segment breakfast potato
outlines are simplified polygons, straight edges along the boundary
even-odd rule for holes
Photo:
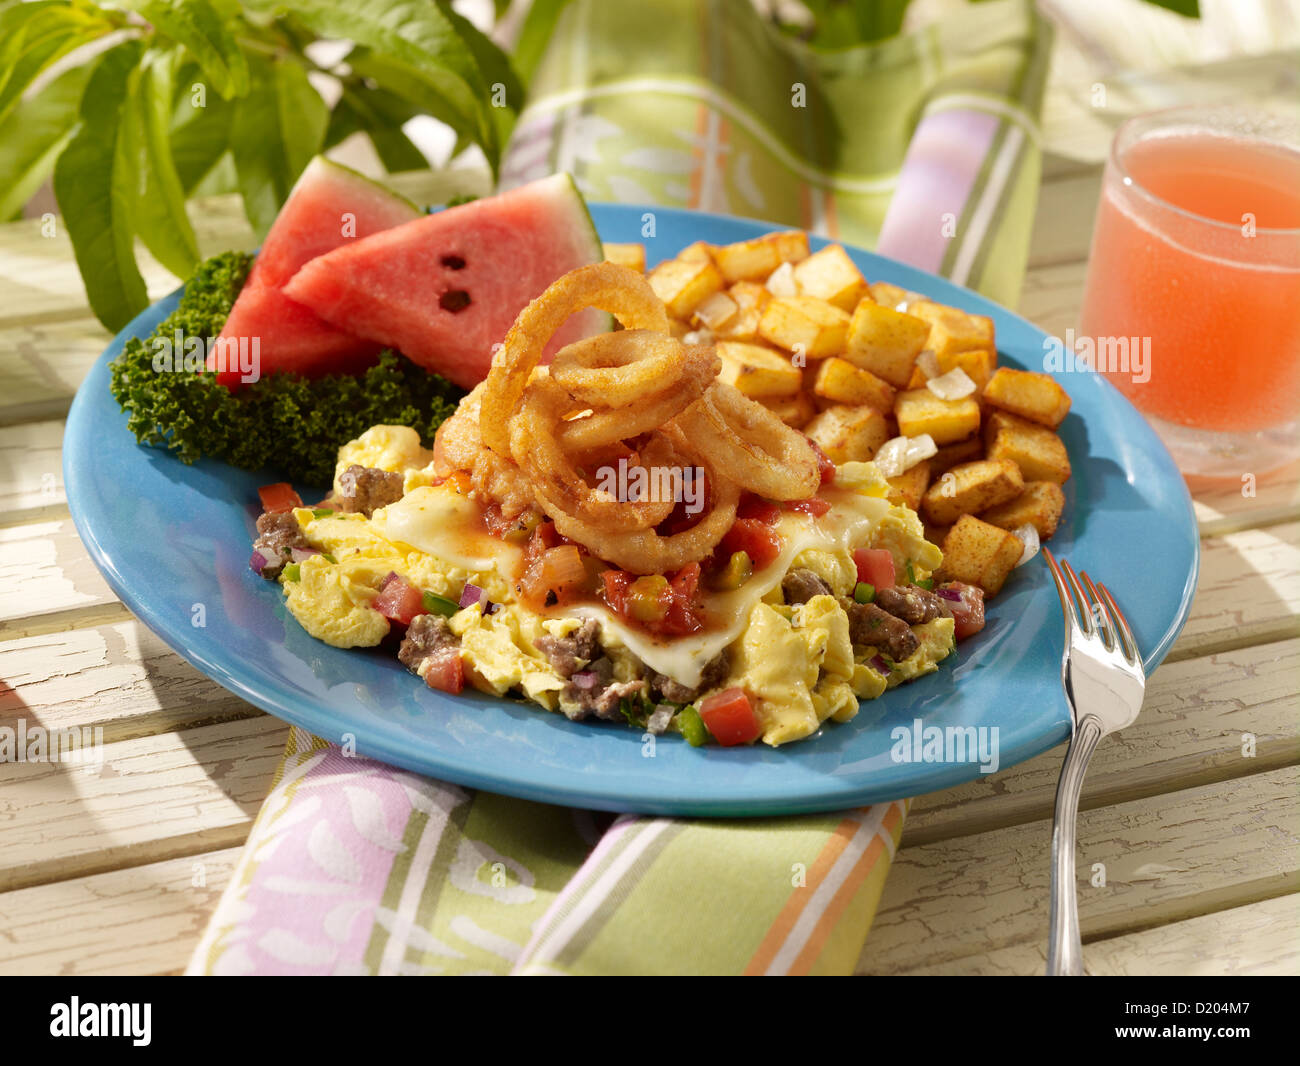
[[[974,395],[951,401],[938,397],[927,388],[903,391],[897,395],[893,409],[902,434],[909,437],[929,434],[938,446],[965,439],[978,431],[980,424],[980,409]]]
[[[846,312],[824,301],[805,297],[774,298],[767,304],[759,321],[758,332],[760,337],[797,355],[802,354],[807,359],[818,359],[837,354],[843,350],[850,317]]]
[[[988,597],[992,597],[999,591],[1011,571],[1017,564],[1023,552],[1024,544],[1010,532],[967,514],[961,516],[947,533],[941,547],[945,557],[937,575],[943,580],[954,580],[980,586]]]
[[[989,414],[984,429],[986,456],[991,459],[1006,458],[1017,463],[1026,481],[1046,481],[1063,483],[1070,477],[1071,467],[1066,448],[1057,433],[1041,425],[1005,411],[993,409]]]
[[[770,274],[784,262],[798,262],[809,255],[807,234],[797,231],[771,233],[759,238],[712,248],[712,256],[727,283],[742,281],[765,281]]]
[[[811,391],[819,398],[835,403],[852,405],[865,404],[887,413],[893,410],[895,391],[887,382],[839,357],[830,357],[816,367]]]
[[[996,353],[989,349],[974,349],[941,355],[935,354],[940,376],[958,368],[962,369],[975,384],[978,395],[984,389],[996,368]],[[912,375],[907,385],[908,389],[924,387],[928,379],[918,363],[913,368]]]
[[[1063,388],[1047,374],[1014,370],[1003,366],[995,372],[985,388],[983,398],[986,403],[1054,429],[1063,421],[1070,408],[1070,398]]]
[[[771,294],[762,283],[748,281],[740,281],[730,286],[726,293],[738,308],[736,317],[718,330],[717,335],[721,338],[744,341],[751,341],[757,338],[758,325],[763,311],[772,298]]]
[[[687,320],[695,309],[707,298],[723,288],[722,277],[713,262],[707,258],[697,260],[676,259],[665,261],[654,268],[649,275],[649,282],[656,294],[664,303],[671,318]]]
[[[816,442],[836,465],[851,461],[867,461],[890,438],[891,432],[886,416],[872,407],[837,405],[818,413],[804,428],[806,435]]]
[[[646,261],[644,244],[635,243],[622,243],[608,242],[603,245],[605,260],[644,273]]]
[[[683,262],[713,262],[713,257],[712,253],[716,250],[715,246],[702,241],[696,241],[682,250],[675,258]]]
[[[859,367],[869,371],[897,388],[904,387],[910,378],[916,356],[923,350],[930,327],[925,321],[877,303],[872,299],[861,299],[854,310],[846,338],[845,358]]]
[[[887,479],[890,489],[886,497],[893,503],[902,503],[914,511],[919,509],[921,500],[929,484],[930,476],[930,469],[928,461],[923,460],[900,475]]]
[[[760,398],[759,402],[784,422],[794,428],[802,430],[817,413],[816,406],[808,393],[801,391],[791,396]]]
[[[763,345],[732,341],[718,341],[716,351],[722,363],[721,380],[732,385],[745,395],[753,399],[793,396],[801,390],[803,379],[802,371],[792,364],[788,356]]]
[[[868,287],[869,294],[875,302],[889,308],[897,310],[899,305],[908,302],[908,291],[888,282],[879,281],[871,283]]]
[[[983,456],[983,445],[980,436],[976,435],[965,439],[940,446],[935,454],[929,460],[932,476],[937,476],[959,464],[970,462]]]
[[[1043,541],[1054,535],[1063,512],[1065,504],[1064,492],[1055,481],[1031,481],[1026,483],[1024,491],[1013,500],[980,513],[981,520],[1004,529],[1014,530],[1025,524],[1032,524]]]
[[[794,277],[802,295],[822,299],[848,312],[853,311],[866,288],[865,280],[842,246],[833,243],[799,262],[794,269]]]
[[[940,356],[961,351],[981,348],[995,350],[993,321],[986,316],[969,314],[957,308],[921,299],[909,304],[908,313],[927,322],[930,328],[925,346],[933,350]]]
[[[719,291],[709,296],[696,307],[691,316],[691,323],[698,328],[705,328],[717,334],[734,321],[740,312],[738,306],[727,292]]]
[[[923,527],[925,539],[931,543],[941,548],[948,533],[951,527],[936,525],[923,521]]]
[[[963,515],[974,514],[1013,500],[1023,492],[1025,483],[1016,464],[1009,460],[980,460],[959,465],[946,472],[930,485],[921,500],[926,520],[938,525],[953,524]]]

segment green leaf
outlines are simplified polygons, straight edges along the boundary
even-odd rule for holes
[[[216,94],[207,96],[203,106],[193,106],[190,77],[183,68],[178,76],[178,101],[172,119],[170,138],[173,162],[182,187],[187,195],[193,195],[195,188],[212,170],[228,149],[235,105]]]
[[[499,140],[500,119],[491,115],[490,87],[485,81],[476,55],[483,50],[483,35],[463,20],[454,19],[442,5],[424,0],[370,0],[364,5],[345,5],[327,0],[248,0],[245,7],[266,12],[290,10],[296,19],[322,37],[352,41],[386,59],[396,60],[430,91],[431,103],[416,102],[457,130],[472,129],[494,173],[498,164],[501,146]],[[455,117],[450,121],[444,116],[447,111]]]
[[[72,6],[63,0],[40,0],[35,3],[24,3],[0,11],[0,119],[4,118],[18,103],[26,89],[39,74],[56,60],[74,49],[111,31],[114,24],[96,13]]]
[[[549,43],[559,17],[571,0],[534,0],[526,14],[513,53],[514,67],[524,84],[529,85]]]
[[[300,173],[321,148],[329,119],[329,110],[308,79],[304,68],[295,59],[252,57],[252,84],[249,93],[236,102],[230,140],[246,215],[260,236],[267,232]]]
[[[1148,2],[1189,18],[1200,18],[1199,0],[1146,0]]]
[[[247,60],[227,23],[230,7],[222,4],[224,16],[210,0],[116,0],[123,6],[135,11],[150,22],[159,34],[183,46],[198,63],[216,91],[225,98],[241,96],[249,91],[250,79]]]
[[[461,137],[468,138],[473,144],[478,142],[478,127],[476,119],[458,112],[427,80],[418,69],[390,56],[381,56],[364,47],[353,48],[347,59],[347,63],[355,74],[411,104],[421,113],[428,114],[449,126]]]
[[[128,88],[128,145],[137,198],[132,210],[134,228],[148,249],[165,267],[181,278],[190,277],[199,262],[198,242],[185,209],[185,192],[174,164],[169,136],[172,109],[175,54],[149,53],[131,78]]]
[[[354,132],[364,132],[369,138],[386,170],[390,173],[426,168],[429,162],[402,130],[402,124],[418,113],[414,106],[400,97],[383,89],[346,85],[332,114],[324,142],[327,149]]]
[[[453,10],[445,0],[438,0],[439,6],[465,42],[477,66],[488,91],[487,113],[495,133],[496,143],[502,146],[506,144],[521,107],[524,95],[522,85],[509,59],[494,42],[483,34],[467,19]]]
[[[66,71],[48,85],[36,96],[21,102],[0,124],[0,221],[14,218],[50,175],[59,154],[73,137],[79,118],[78,104],[91,71],[90,66],[76,66]]]
[[[54,171],[54,190],[70,236],[92,310],[105,326],[117,332],[147,305],[146,287],[134,259],[131,218],[132,183],[123,127],[123,105],[130,79],[139,62],[143,46],[137,41],[127,41],[103,53],[89,78],[80,105],[81,121],[76,133],[58,159]]]

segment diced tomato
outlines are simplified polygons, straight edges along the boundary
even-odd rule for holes
[[[808,515],[812,517],[819,517],[827,513],[831,508],[831,503],[819,497],[814,496],[809,498],[787,502],[785,506],[787,510]]]
[[[259,487],[258,492],[264,512],[288,511],[303,506],[301,499],[294,489],[287,483],[282,482]]]
[[[723,538],[721,544],[721,557],[729,558],[732,553],[738,551],[747,552],[755,570],[762,569],[778,557],[782,548],[782,539],[776,531],[763,522],[756,519],[737,519]]]
[[[886,549],[856,549],[853,556],[858,571],[857,582],[870,584],[877,589],[893,587],[896,582],[893,555]]]
[[[693,562],[680,569],[670,580],[670,585],[674,594],[690,599],[694,598],[698,589],[701,572],[701,565],[697,562]]]
[[[432,658],[424,675],[425,682],[430,688],[454,694],[462,691],[464,687],[464,668],[459,650],[449,648]]]
[[[754,708],[747,693],[741,687],[733,687],[705,698],[698,706],[698,712],[706,727],[721,746],[728,746],[749,743],[757,739],[761,733],[761,728]]]
[[[769,525],[776,525],[780,518],[780,507],[774,503],[754,494],[746,494],[740,501],[737,507],[736,515],[738,519],[757,520]]]
[[[635,576],[625,571],[612,569],[602,572],[601,576],[604,586],[604,597],[607,603],[616,614],[624,614],[626,610],[626,599],[627,591]]]
[[[610,609],[623,620],[655,634],[670,635],[685,635],[699,631],[704,626],[697,595],[700,578],[700,567],[697,562],[685,566],[669,579],[642,578],[622,570],[607,570],[602,572],[603,596]],[[652,581],[663,583],[653,612],[648,613],[642,599],[647,585]]]
[[[424,607],[422,592],[395,572],[390,572],[372,604],[373,608],[392,621],[407,625],[418,615],[427,613]]]
[[[948,582],[939,587],[944,590],[950,590],[958,592],[961,598],[957,600],[944,599],[953,616],[955,624],[954,631],[955,639],[960,641],[981,631],[985,624],[984,595],[982,588],[958,582]]]
[[[833,483],[836,471],[836,467],[823,450],[812,438],[807,438],[810,445],[816,454],[818,459],[820,478],[820,484],[824,486]]]

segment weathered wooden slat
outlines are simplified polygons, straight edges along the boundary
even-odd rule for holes
[[[1086,810],[1300,763],[1300,718],[1296,712],[1296,679],[1300,674],[1300,639],[1248,648],[1164,666],[1151,678],[1140,718],[1130,728],[1100,743],[1086,779],[1080,806]],[[1052,817],[1064,745],[1029,761],[915,801],[905,826],[904,843],[909,847]]]
[[[168,648],[140,622],[132,618],[115,624],[45,634],[0,643],[0,677],[8,687],[0,690],[0,718],[8,720],[21,715],[47,729],[101,727],[106,744],[225,721],[259,716],[264,713],[209,679]]]
[[[23,324],[0,322],[0,425],[63,418],[80,383],[112,338],[106,329],[84,312],[67,320],[30,322]]]
[[[1211,485],[1192,484],[1195,510],[1202,536],[1216,536],[1300,519],[1300,462],[1258,478],[1246,473],[1236,481]]]
[[[229,879],[243,848],[235,847],[0,893],[0,975],[147,975],[173,972],[185,968]]]
[[[103,767],[47,762],[0,763],[0,892],[241,845],[269,789],[289,727],[268,715],[102,746]]]
[[[1038,269],[1082,262],[1089,254],[1094,221],[1101,185],[1101,167],[1094,166],[1073,172],[1041,185],[1029,250],[1028,270],[1031,274]]]
[[[41,521],[0,529],[0,641],[64,629],[74,624],[87,625],[124,618],[128,614],[100,575],[78,537],[70,517],[55,520]]]
[[[44,518],[61,511],[66,499],[62,480],[61,457],[64,422],[60,419],[0,427],[0,524],[8,525]]]
[[[1292,767],[1081,812],[1079,819],[1079,912],[1083,936],[1092,939],[1116,936],[1278,896],[1300,889],[1300,769]],[[1045,936],[1048,918],[1050,822],[1042,821],[910,848],[905,841],[891,871],[876,919],[859,963],[859,972],[890,974],[976,956]],[[1105,887],[1093,887],[1094,863],[1105,864]]]
[[[1300,936],[1293,935],[1300,926],[1300,895],[1292,894],[1174,922],[1153,929],[1087,943],[1084,950],[1085,970],[1092,976],[1294,976],[1300,969]],[[1046,937],[998,949],[981,956],[969,956],[936,965],[903,971],[906,976],[943,975],[982,976],[1040,975],[1046,970]]]

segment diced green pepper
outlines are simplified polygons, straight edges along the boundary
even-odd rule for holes
[[[933,589],[934,585],[934,581],[933,578],[927,578],[916,582],[917,586],[918,587],[928,591]]]
[[[908,584],[912,585],[916,584],[913,565],[910,559],[906,561],[905,566],[906,579]]]
[[[300,580],[300,564],[296,563],[290,563],[283,568],[282,575],[285,581],[296,582]]]
[[[864,582],[859,582],[856,586],[854,592],[854,598],[857,603],[864,604],[873,602],[875,597],[875,588],[872,584]]]
[[[314,519],[318,519],[332,515],[335,513],[332,509],[326,508],[318,508],[312,510],[312,515]]]
[[[692,705],[686,705],[674,718],[678,730],[691,746],[698,747],[707,744],[709,737],[708,732],[696,708]]]
[[[460,608],[456,602],[428,591],[423,591],[422,595],[423,605],[426,611],[430,613],[440,614],[449,617],[457,613]]]

